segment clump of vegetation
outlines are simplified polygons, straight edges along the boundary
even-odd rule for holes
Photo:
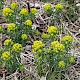
[[[56,79],[55,75],[57,74],[58,75],[58,79],[61,80],[61,75],[62,71],[65,71],[70,65],[71,67],[72,62],[73,64],[75,60],[74,56],[73,56],[69,53],[68,53],[71,48],[70,48],[73,41],[73,38],[69,35],[63,36],[60,42],[60,39],[57,37],[58,33],[58,29],[56,27],[52,26],[50,26],[47,30],[48,33],[45,34],[48,36],[46,36],[42,34],[42,40],[40,41],[34,41],[33,45],[32,46],[32,52],[34,53],[35,63],[37,67],[36,68],[37,71],[40,76],[46,76],[46,78],[49,74],[49,78],[47,79],[53,80],[51,79]],[[46,42],[49,41],[48,43]]]

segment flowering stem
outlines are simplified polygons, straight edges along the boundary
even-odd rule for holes
[[[61,80],[61,72],[57,73],[59,74],[59,76],[58,80]]]

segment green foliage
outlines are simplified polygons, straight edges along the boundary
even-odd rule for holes
[[[71,54],[67,52],[70,51],[72,42],[73,41],[72,37],[68,35],[63,37],[61,40],[61,44],[59,41],[60,40],[57,33],[56,33],[54,38],[55,38],[57,39],[53,39],[50,37],[45,39],[47,39],[46,42],[44,38],[42,39],[41,40],[41,41],[34,41],[33,45],[32,46],[32,50],[34,54],[35,63],[37,67],[36,68],[37,72],[41,78],[41,76],[44,76],[48,77],[48,80],[56,79],[56,73],[58,77],[58,80],[61,80],[61,72],[66,70],[70,65],[71,67],[72,62],[73,64],[75,60],[74,56],[71,56]],[[45,44],[47,46],[43,46],[44,42]],[[47,32],[46,34],[48,34]],[[41,42],[42,40],[43,42]],[[52,32],[52,29],[51,30]]]
[[[40,0],[43,2],[50,2],[55,0]]]
[[[3,4],[3,0],[0,0],[0,17],[2,17],[2,12]]]
[[[8,36],[9,36],[10,39],[5,40],[3,44],[5,45],[3,46],[2,47],[2,48],[0,52],[0,62],[1,66],[0,64],[1,67],[5,66],[6,67],[8,72],[12,73],[16,71],[18,69],[19,71],[23,71],[24,69],[24,67],[22,63],[21,65],[20,54],[23,50],[24,51],[23,47],[26,45],[26,41],[31,39],[28,37],[30,36],[36,31],[34,30],[33,32],[32,27],[33,24],[32,21],[35,20],[35,14],[37,13],[37,9],[35,7],[30,14],[29,12],[28,14],[28,10],[26,9],[23,10],[18,8],[18,5],[16,3],[12,3],[9,7],[5,7],[3,10],[3,15],[5,19],[8,23],[7,29],[1,27],[3,26],[0,26],[0,31],[1,29],[0,33],[5,34]],[[27,16],[26,14],[27,12]],[[23,35],[24,33],[25,35]],[[26,37],[24,36],[26,35]]]

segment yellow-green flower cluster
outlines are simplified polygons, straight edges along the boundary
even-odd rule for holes
[[[49,35],[45,33],[43,33],[41,37],[44,39],[49,38]]]
[[[27,39],[27,35],[26,34],[22,34],[21,38],[23,39],[21,40],[26,40]]]
[[[60,68],[64,68],[65,66],[65,65],[64,61],[60,61],[58,64],[58,65]]]
[[[20,12],[20,15],[27,16],[28,16],[28,9],[27,11],[24,7]]]
[[[70,63],[72,63],[76,60],[75,59],[74,57],[70,57],[69,59]]]
[[[47,11],[51,10],[52,8],[51,4],[48,3],[44,5],[44,10]]]
[[[31,8],[31,14],[35,15],[37,12],[38,12],[36,8]]]
[[[16,27],[16,24],[12,23],[11,23],[9,24],[8,25],[7,30],[8,32],[13,31],[15,31]]]
[[[5,61],[10,60],[10,56],[11,58],[10,53],[11,52],[5,51],[7,52],[2,53],[1,58]]]
[[[40,52],[41,50],[40,49],[46,45],[40,41],[34,41],[33,46],[32,44],[32,48],[33,50],[31,51],[35,52],[39,50]]]
[[[62,10],[63,9],[63,5],[61,4],[56,4],[55,8],[57,9],[55,10]]]
[[[32,26],[32,21],[31,20],[27,20],[23,23],[27,26]]]
[[[14,9],[13,10],[18,8],[18,6],[14,1],[13,3],[11,3],[10,7],[12,8],[10,9]]]
[[[6,46],[14,44],[12,43],[14,42],[10,39],[6,39],[4,42],[5,47]]]
[[[12,50],[18,52],[23,50],[23,48],[21,44],[17,43],[15,43],[12,48]]]
[[[48,26],[47,32],[51,34],[51,33],[55,34],[59,31],[58,30],[55,26],[50,26],[49,28]]]
[[[68,36],[64,36],[62,39],[62,42],[69,43],[70,43],[74,40],[73,39],[71,36],[67,35]]]
[[[13,12],[12,11],[10,8],[4,8],[3,11],[3,16],[7,17],[12,15]]]
[[[51,48],[54,52],[59,53],[60,52],[64,52],[65,47],[63,47],[65,46],[57,41],[53,41],[51,44]]]

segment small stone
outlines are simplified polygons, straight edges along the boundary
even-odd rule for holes
[[[79,7],[80,5],[80,3],[77,3],[76,6]]]
[[[5,23],[7,22],[5,20],[0,18],[0,24]]]
[[[30,3],[30,7],[33,8],[34,7],[34,3]]]
[[[31,45],[26,45],[25,50],[31,50]]]
[[[33,24],[32,29],[36,30],[37,27],[41,27],[39,25],[35,24]]]
[[[35,8],[39,8],[38,9],[40,8],[40,4],[36,3],[35,4]]]

